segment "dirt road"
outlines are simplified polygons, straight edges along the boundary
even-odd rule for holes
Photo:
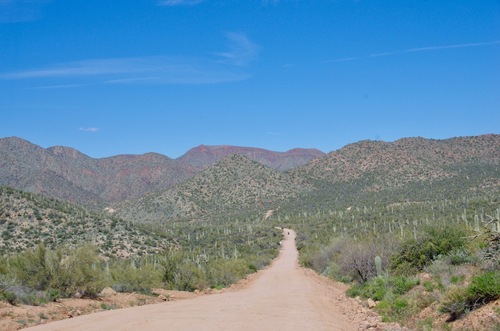
[[[25,330],[142,330],[205,330],[328,330],[333,331],[356,330],[358,326],[341,313],[334,298],[342,294],[339,288],[337,293],[332,293],[335,289],[327,288],[308,272],[298,266],[298,253],[295,246],[295,235],[293,231],[285,230],[285,238],[279,256],[270,267],[262,271],[240,290],[230,291],[219,294],[201,296],[191,299],[97,313],[51,323]]]

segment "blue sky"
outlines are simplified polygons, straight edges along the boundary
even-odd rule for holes
[[[93,157],[157,152],[176,158],[198,144],[250,146],[282,151],[297,147],[313,147],[328,152],[363,139],[392,141],[404,137],[420,136],[435,139],[500,132],[500,0],[443,1],[417,0],[165,0],[76,1],[64,0],[0,0],[0,137],[18,136],[44,147],[58,145],[71,146]]]

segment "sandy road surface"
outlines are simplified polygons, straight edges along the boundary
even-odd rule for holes
[[[310,274],[298,266],[298,253],[295,246],[295,232],[285,230],[285,239],[279,256],[268,269],[259,272],[257,277],[240,290],[211,295],[201,296],[191,299],[97,313],[51,323],[27,329],[26,330],[141,330],[206,330],[328,330],[332,331],[357,330],[356,326],[340,313],[332,296],[331,289],[327,289]]]

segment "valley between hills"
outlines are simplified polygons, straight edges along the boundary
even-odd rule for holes
[[[285,152],[275,152],[257,148],[229,146],[198,146],[175,160],[161,154],[125,155],[94,159],[70,147],[43,148],[18,137],[0,139],[0,296],[5,305],[0,313],[11,327],[19,328],[55,320],[42,312],[28,318],[9,317],[9,307],[48,305],[77,297],[104,301],[101,291],[107,287],[119,295],[131,292],[157,298],[159,291],[212,291],[226,288],[269,264],[278,255],[282,233],[276,228],[289,227],[297,232],[296,243],[300,265],[332,280],[346,283],[347,293],[386,323],[395,323],[413,330],[498,330],[500,323],[500,134],[441,139],[405,138],[394,142],[360,141],[326,154],[316,149],[295,149]],[[368,329],[383,329],[385,324],[371,325],[358,323],[358,327]]]

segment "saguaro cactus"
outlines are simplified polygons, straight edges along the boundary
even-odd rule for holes
[[[380,256],[377,255],[375,258],[375,263],[377,275],[377,277],[381,277],[382,275],[382,262]]]
[[[474,231],[479,232],[480,230],[479,219],[478,215],[475,215],[474,218]]]

